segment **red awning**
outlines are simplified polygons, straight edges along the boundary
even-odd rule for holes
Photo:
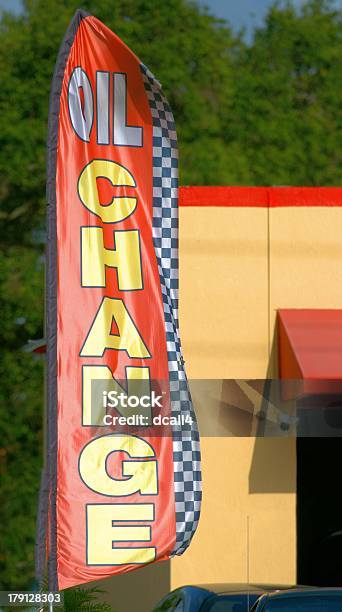
[[[342,384],[333,381],[342,381],[342,310],[324,309],[280,309],[278,313],[279,351],[279,375],[282,380],[302,381],[298,384],[294,382],[284,386],[288,400],[292,396],[322,393],[342,393]]]

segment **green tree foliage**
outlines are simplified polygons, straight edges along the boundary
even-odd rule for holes
[[[339,142],[341,138],[341,71],[340,50],[338,41],[341,35],[341,19],[337,12],[329,8],[329,3],[322,0],[313,0],[304,5],[299,16],[289,2],[282,8],[277,4],[269,11],[265,25],[256,32],[253,46],[245,48],[238,60],[237,80],[227,125],[228,141],[241,143],[248,160],[248,166],[251,170],[251,182],[256,185],[332,185],[340,183],[341,173],[338,167]]]
[[[76,610],[82,612],[116,612],[108,603],[101,603],[97,601],[97,596],[104,592],[96,587],[86,589],[78,588],[68,589],[64,591],[64,606],[61,612],[75,612]]]
[[[334,185],[340,182],[337,154],[340,110],[339,51],[338,43],[341,35],[341,21],[332,4],[325,0],[308,0],[298,12],[291,3],[275,4],[249,46],[224,23],[188,0],[85,0],[82,7],[101,19],[127,43],[162,83],[175,115],[179,139],[182,184],[298,185]],[[78,0],[26,0],[24,13],[17,17],[4,14],[0,23],[0,61],[2,80],[0,94],[0,297],[2,314],[0,332],[1,356],[0,463],[1,467],[0,566],[1,588],[26,588],[33,579],[33,554],[36,504],[42,451],[43,360],[24,353],[20,349],[27,339],[43,335],[43,233],[45,225],[45,148],[49,89],[58,48],[68,24],[78,4]]]

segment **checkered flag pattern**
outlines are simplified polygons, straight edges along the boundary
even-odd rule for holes
[[[180,555],[188,546],[196,529],[199,519],[201,500],[201,481],[199,435],[185,372],[178,330],[178,155],[177,138],[173,114],[162,92],[161,85],[144,65],[141,66],[146,93],[149,101],[153,123],[153,239],[161,284],[165,324],[168,359],[171,407],[172,416],[182,415],[183,424],[173,428],[173,452],[176,520],[176,542],[172,555]]]

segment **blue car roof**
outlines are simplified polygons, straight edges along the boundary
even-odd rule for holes
[[[317,587],[313,588],[309,587],[307,588],[300,588],[289,590],[273,592],[269,594],[269,598],[282,599],[290,598],[294,596],[299,597],[304,596],[302,597],[313,596],[323,593],[327,595],[338,595],[342,597],[342,588],[327,588]]]
[[[194,588],[203,589],[210,592],[217,594],[249,593],[259,593],[270,592],[278,590],[291,589],[296,588],[292,585],[259,584],[231,583],[212,583],[214,584],[209,584],[191,585],[193,589]],[[185,586],[180,588],[189,588],[190,585],[185,585]]]

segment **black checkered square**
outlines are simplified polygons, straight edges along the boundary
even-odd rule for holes
[[[141,66],[146,93],[149,101],[153,123],[153,239],[161,285],[164,313],[168,360],[170,388],[171,410],[172,416],[182,415],[186,422],[179,427],[173,427],[173,449],[176,523],[176,543],[172,554],[182,554],[189,544],[198,524],[201,502],[201,483],[199,433],[186,377],[178,330],[178,153],[176,129],[172,112],[162,92],[161,85],[144,65]]]

